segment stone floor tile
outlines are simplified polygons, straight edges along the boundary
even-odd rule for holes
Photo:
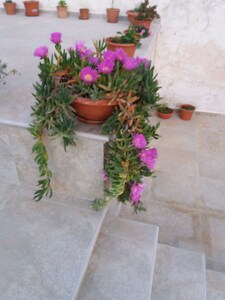
[[[37,300],[41,299],[56,300],[71,300],[73,293],[90,246],[101,216],[101,214],[92,212],[74,207],[68,207],[60,205],[55,205],[44,202],[35,203],[25,199],[17,199],[17,201],[12,199],[12,201],[7,201],[0,213],[0,225],[1,229],[0,242],[0,267],[1,271],[0,278],[0,290],[1,298],[5,300],[10,300],[14,299],[21,300]]]
[[[218,211],[225,214],[225,187],[225,178],[220,178],[224,180],[224,181],[217,180],[201,177],[200,178],[200,186],[199,184],[200,194],[201,199],[203,207],[209,208],[213,210]]]
[[[207,270],[206,273],[207,285],[208,289],[213,290],[219,291],[225,294],[225,273],[222,273],[210,270]]]
[[[199,191],[198,180],[193,176],[180,176],[175,172],[171,177],[171,174],[166,172],[157,171],[155,174],[156,177],[152,179],[151,193],[149,194],[147,199],[150,198],[157,201],[162,202],[173,204],[175,205],[178,204],[185,207],[199,207]],[[143,196],[143,198],[147,198]]]
[[[225,293],[222,293],[218,291],[213,290],[209,290],[208,288],[207,293],[207,300],[225,300]]]
[[[171,247],[165,245],[159,244],[157,251],[156,262],[154,275],[152,295],[151,300],[192,300],[196,299],[201,300],[206,300],[205,271],[204,256],[198,253],[193,252]]]
[[[218,153],[200,152],[202,153],[198,153],[199,171],[200,176],[211,179],[220,180],[224,178],[225,178],[225,153]]]
[[[10,184],[14,184],[18,185],[19,183],[19,179],[15,161],[9,152],[9,155],[1,155],[0,153],[0,182],[8,183]]]

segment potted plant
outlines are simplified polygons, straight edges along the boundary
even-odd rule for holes
[[[174,111],[172,110],[174,109],[169,108],[167,104],[160,104],[157,110],[157,113],[158,117],[159,117],[163,119],[169,119],[172,115]]]
[[[89,18],[89,9],[87,8],[80,8],[80,14],[79,19],[84,20],[90,19]]]
[[[39,16],[39,1],[29,1],[27,0],[23,2],[25,7],[25,15],[28,16]]]
[[[179,115],[181,119],[187,121],[191,119],[194,111],[195,111],[195,106],[194,106],[190,104],[184,104],[180,106]]]
[[[129,26],[127,30],[124,31],[124,33],[118,32],[117,31],[117,35],[113,37],[109,37],[105,39],[105,41],[107,45],[107,49],[113,51],[114,51],[118,48],[122,48],[130,57],[133,57],[136,49],[138,46],[139,48],[141,44],[140,43],[141,35],[131,26]]]
[[[48,165],[48,156],[45,143],[46,139],[42,136],[47,133],[50,137],[61,136],[65,147],[75,144],[74,138],[74,119],[78,113],[79,108],[75,105],[79,98],[83,98],[94,103],[104,100],[108,101],[108,106],[115,104],[113,114],[104,121],[102,131],[112,137],[107,147],[106,163],[103,172],[103,179],[108,182],[104,199],[97,199],[92,203],[96,209],[104,205],[111,199],[116,198],[120,202],[125,204],[129,202],[133,207],[135,211],[144,210],[141,195],[144,188],[142,176],[152,176],[157,158],[157,150],[150,147],[151,139],[158,139],[157,129],[159,125],[151,126],[149,123],[150,109],[154,107],[160,98],[158,92],[159,88],[153,68],[148,60],[144,58],[132,58],[126,55],[122,49],[118,49],[114,52],[106,49],[104,41],[95,42],[95,52],[87,48],[83,42],[76,43],[75,48],[64,49],[61,43],[61,36],[59,32],[51,33],[51,40],[55,45],[55,52],[49,57],[48,48],[44,46],[38,47],[33,54],[40,58],[39,69],[39,80],[34,86],[35,90],[33,94],[35,98],[35,104],[32,108],[32,123],[29,129],[35,140],[33,151],[41,178],[38,182],[38,188],[33,198],[38,201],[45,196],[52,196],[51,179],[53,175]]]
[[[57,17],[60,18],[67,18],[68,14],[68,10],[66,1],[65,0],[61,0],[58,2],[57,11]]]
[[[11,0],[6,0],[3,4],[7,15],[12,15],[16,14],[16,3]]]
[[[107,14],[107,22],[112,23],[117,23],[118,21],[120,9],[116,8],[114,8],[114,0],[112,0],[111,3],[111,8],[107,8],[106,10]]]
[[[140,4],[140,5],[136,10],[136,15],[132,17],[130,17],[130,21],[131,21],[133,25],[141,25],[147,28],[148,29],[150,29],[150,26],[153,19],[158,18],[160,17],[156,10],[157,8],[157,6],[156,5],[152,6],[149,5],[149,1],[148,0],[144,0],[144,2]]]

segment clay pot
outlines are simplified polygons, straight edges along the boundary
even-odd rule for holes
[[[25,15],[28,16],[39,16],[39,1],[24,1],[23,4],[24,2],[25,10]]]
[[[128,56],[133,57],[136,49],[136,45],[133,43],[127,44],[123,44],[115,43],[111,41],[111,38],[106,38],[105,41],[107,45],[107,50],[116,51],[117,48],[121,48],[126,52]]]
[[[16,3],[12,2],[13,3],[3,3],[4,5],[5,10],[7,15],[15,15],[16,13]]]
[[[129,22],[130,21],[133,25],[133,20],[136,19],[134,18],[138,16],[138,13],[134,11],[130,11],[132,10],[126,12]]]
[[[193,105],[187,104],[183,104],[185,105],[181,105],[180,108],[179,115],[181,119],[187,121],[191,119],[194,111],[195,111],[195,107]]]
[[[87,98],[77,97],[72,103],[73,108],[75,109],[79,120],[85,123],[94,124],[101,124],[103,123],[112,115],[113,111],[117,105],[116,101],[110,104],[109,105],[110,100],[95,100]]]
[[[142,26],[149,30],[151,25],[151,21],[149,20],[137,20],[134,18],[132,22],[133,25],[136,26]]]
[[[107,22],[112,23],[117,23],[118,21],[120,9],[114,8],[108,8],[107,10],[106,8],[107,16]]]
[[[57,6],[57,17],[60,18],[66,18],[68,17],[68,13],[67,6]]]
[[[79,19],[84,20],[90,19],[89,18],[89,9],[83,8],[81,9],[80,10],[80,14]]]
[[[158,117],[162,118],[163,119],[169,119],[172,115],[174,111],[172,111],[174,110],[169,108],[167,113],[163,112],[160,112],[158,109],[157,112]]]

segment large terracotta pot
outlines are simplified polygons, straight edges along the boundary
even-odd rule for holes
[[[84,20],[90,19],[89,18],[89,9],[85,8],[81,8],[80,10],[80,14],[79,19]]]
[[[116,101],[112,104],[109,104],[109,100],[94,100],[86,98],[78,97],[72,103],[73,108],[75,109],[79,120],[85,123],[94,124],[101,124],[103,123],[112,115],[113,111],[117,105]]]
[[[24,2],[25,10],[25,15],[28,16],[39,16],[39,1],[24,1],[23,4]]]
[[[7,15],[15,15],[16,13],[16,3],[12,2],[13,3],[3,3],[4,5],[5,10]]]
[[[181,105],[179,113],[180,118],[183,120],[187,121],[191,119],[194,111],[195,111],[195,107],[193,105],[187,104],[183,104],[185,105]]]
[[[68,11],[67,6],[57,6],[57,17],[60,18],[67,18],[68,15]]]
[[[107,22],[112,23],[117,23],[118,21],[120,9],[116,8],[108,8],[107,10],[106,8],[107,16]]]
[[[121,48],[126,52],[128,56],[133,57],[136,49],[136,45],[134,43],[128,44],[123,44],[115,43],[111,41],[111,38],[106,38],[105,41],[107,45],[107,50],[116,51],[117,48]]]

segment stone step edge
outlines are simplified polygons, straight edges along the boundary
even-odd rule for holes
[[[80,272],[79,278],[72,296],[71,300],[76,300],[77,297],[83,281],[89,264],[93,251],[99,235],[102,225],[107,213],[109,206],[108,206],[104,208],[98,225],[94,235],[91,242],[87,253],[86,258],[81,269],[82,269],[81,274]]]

